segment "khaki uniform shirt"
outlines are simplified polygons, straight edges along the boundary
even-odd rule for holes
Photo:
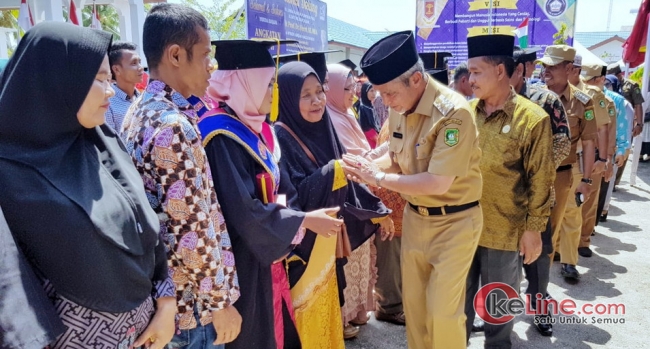
[[[633,106],[640,105],[644,104],[644,100],[639,86],[636,82],[626,79],[623,83],[621,89],[622,94],[624,98],[630,102]]]
[[[616,107],[614,102],[611,98],[606,96],[606,107],[610,121],[608,132],[609,136],[608,141],[608,147],[609,151],[608,154],[616,154],[617,124],[617,116]]]
[[[603,91],[596,87],[586,84],[582,81],[576,86],[576,87],[586,93],[590,96],[593,102],[595,119],[598,127],[599,128],[610,123],[610,118],[608,114],[606,97]]]
[[[475,110],[480,144],[483,154],[480,164],[481,173],[485,184],[481,201],[484,220],[483,229],[479,242],[479,246],[500,250],[518,251],[519,240],[525,231],[544,232],[550,215],[552,202],[550,189],[555,181],[555,165],[553,161],[553,136],[548,114],[539,106],[512,91],[502,110],[487,115],[484,109],[484,102],[476,99],[470,102],[471,108]]]
[[[427,172],[435,175],[456,177],[447,193],[440,195],[401,195],[413,205],[429,207],[458,206],[479,200],[482,192],[482,180],[479,168],[481,153],[478,144],[478,134],[474,114],[470,109],[467,101],[460,95],[429,77],[425,91],[414,111],[406,116],[391,110],[389,118],[390,138],[389,148],[393,161],[398,164],[403,174],[409,175]]]
[[[579,140],[587,141],[591,140],[596,142],[598,134],[598,126],[595,117],[593,102],[591,98],[585,93],[568,83],[566,88],[560,95],[560,99],[567,113],[569,122],[572,148],[566,159],[562,162],[561,166],[577,163],[577,146]]]

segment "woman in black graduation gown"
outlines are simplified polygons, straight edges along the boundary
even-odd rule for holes
[[[390,212],[366,187],[347,180],[343,172],[340,160],[345,151],[337,137],[325,107],[326,99],[321,83],[313,69],[303,62],[289,62],[279,70],[280,108],[279,122],[274,126],[283,154],[280,164],[283,171],[288,173],[298,192],[298,202],[301,209],[310,210],[333,206],[341,207],[352,249],[361,245],[378,230],[379,226],[372,221],[388,222],[385,218]],[[312,233],[294,250],[295,258],[290,258],[289,271],[290,280],[297,316],[302,310],[309,321],[304,322],[310,326],[301,333],[301,319],[297,319],[300,335],[305,343],[303,332],[317,331],[318,326],[315,314],[326,310],[316,301],[320,298],[333,299],[339,303],[329,305],[329,309],[340,307],[343,303],[342,291],[345,286],[343,267],[346,259],[338,258],[333,266],[331,259],[325,261],[320,247],[326,243]],[[329,333],[315,333],[310,337],[336,338],[335,332],[341,333],[340,309],[338,309],[338,324],[332,319]],[[331,282],[337,282],[337,295],[325,294],[326,290],[331,290]],[[316,293],[312,284],[321,284],[316,289],[323,291],[323,296]],[[386,224],[386,233],[390,234],[390,229]],[[332,249],[331,243],[325,247]]]
[[[230,349],[287,349],[302,348],[293,320],[293,311],[284,259],[305,236],[305,228],[310,229],[306,236],[320,234],[333,240],[343,221],[334,218],[338,209],[325,209],[307,213],[287,208],[280,196],[287,195],[290,204],[296,193],[286,175],[281,175],[278,164],[261,133],[266,116],[272,109],[272,94],[276,69],[268,48],[277,43],[244,40],[214,41],[219,69],[212,74],[206,95],[219,105],[202,115],[199,125],[218,197],[232,242],[242,296],[234,305],[242,316],[242,329],[237,339],[225,346]]]

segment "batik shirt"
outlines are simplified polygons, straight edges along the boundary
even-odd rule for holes
[[[210,309],[223,309],[238,299],[240,294],[231,243],[216,195],[209,166],[197,125],[197,115],[191,104],[180,94],[160,81],[151,81],[142,95],[128,112],[122,125],[121,136],[143,180],[147,196],[152,207],[158,214],[161,226],[161,236],[167,250],[169,273],[168,288],[157,286],[158,292],[176,296],[178,309],[177,321],[179,329],[191,329],[197,326],[193,311],[194,307],[198,310],[201,324],[206,325],[212,321]]]
[[[525,84],[520,94],[527,98],[541,107],[549,114],[550,118],[553,137],[553,160],[556,169],[565,158],[569,155],[571,148],[571,137],[566,112],[559,98],[556,94],[540,85],[534,84]]]
[[[483,153],[480,162],[480,168],[484,183],[481,201],[484,224],[479,242],[479,246],[497,250],[518,251],[520,240],[525,231],[544,232],[550,215],[552,202],[550,189],[555,181],[555,168],[552,159],[552,133],[546,112],[536,105],[512,90],[502,109],[487,114],[484,101],[475,99],[470,102],[470,107],[476,112],[476,122],[479,133],[479,143]]]

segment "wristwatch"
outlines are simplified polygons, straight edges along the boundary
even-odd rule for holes
[[[374,176],[376,182],[376,186],[379,187],[380,187],[380,185],[381,181],[385,178],[386,174],[385,172],[377,172]]]
[[[592,185],[593,182],[591,178],[583,178],[582,177],[581,182],[586,183],[589,185]]]
[[[605,162],[605,163],[609,161],[606,159],[604,159],[599,157],[598,156],[597,161],[604,162]]]

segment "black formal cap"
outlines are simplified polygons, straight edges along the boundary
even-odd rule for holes
[[[472,58],[484,56],[505,56],[512,57],[514,49],[514,36],[508,35],[500,35],[497,34],[493,35],[484,35],[469,37],[467,38],[468,54],[468,58]]]
[[[448,70],[444,69],[445,70],[427,70],[427,74],[428,72],[434,79],[443,84],[447,86],[449,83],[449,79]]]
[[[357,66],[356,64],[349,59],[345,59],[345,60],[339,62],[338,64],[341,64],[345,66],[350,68],[352,70],[356,70]]]
[[[287,63],[293,61],[301,61],[306,63],[312,67],[316,72],[320,80],[324,83],[327,72],[327,62],[325,56],[328,53],[336,52],[340,52],[340,50],[329,50],[327,51],[308,52],[298,53],[294,53],[290,54],[280,55],[279,59],[281,64]]]
[[[513,58],[515,59],[515,63],[519,64],[522,63],[533,62],[537,60],[537,53],[542,49],[538,48],[531,48],[521,49],[515,45],[514,50],[515,51],[521,50],[521,52],[518,56],[515,52]]]
[[[392,34],[382,39],[371,46],[361,59],[361,68],[368,78],[370,82],[377,85],[381,85],[391,81],[407,71],[415,65],[419,59],[412,31],[405,31]]]
[[[297,41],[291,40],[222,40],[218,41],[212,41],[211,44],[215,46],[215,58],[217,61],[219,70],[231,70],[248,69],[270,67],[275,67],[276,63],[269,51],[270,47],[286,44],[297,43]]]
[[[429,53],[419,53],[419,57],[423,60],[425,70],[436,70],[447,69],[447,58],[454,56],[448,52],[431,52]]]

